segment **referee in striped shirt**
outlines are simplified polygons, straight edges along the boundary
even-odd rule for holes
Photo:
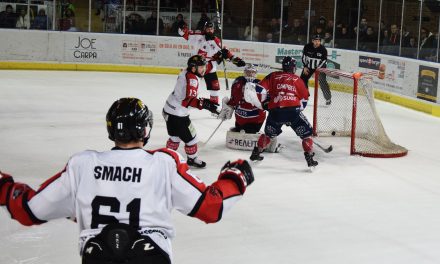
[[[327,51],[325,47],[321,45],[321,35],[314,35],[311,42],[305,45],[303,49],[302,61],[303,65],[303,70],[301,74],[301,78],[304,82],[307,88],[308,86],[308,82],[317,68],[326,68],[327,56]],[[325,75],[321,75],[319,78],[319,83],[321,88],[323,92],[324,97],[326,100],[326,105],[331,105],[331,94],[327,80]]]

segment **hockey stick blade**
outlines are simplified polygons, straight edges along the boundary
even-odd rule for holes
[[[331,145],[328,147],[324,147],[318,143],[314,140],[313,143],[317,146],[323,151],[326,153],[328,153],[332,151],[333,149],[332,145]]]

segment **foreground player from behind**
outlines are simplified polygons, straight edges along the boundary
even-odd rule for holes
[[[302,143],[304,154],[308,167],[313,167],[319,164],[313,158],[314,154],[313,149],[312,128],[302,111],[306,106],[309,95],[308,91],[300,77],[294,74],[296,67],[296,60],[288,55],[282,62],[282,71],[273,72],[266,76],[259,84],[268,91],[270,100],[268,105],[269,113],[265,127],[265,134],[261,135],[258,141],[258,146],[252,151],[251,160],[258,161],[263,159],[262,153],[271,142],[271,139],[281,134],[283,125],[291,127],[298,136],[302,139]]]
[[[44,223],[49,220],[68,217],[76,218],[80,229],[80,249],[83,264],[138,264],[143,263],[168,264],[172,261],[171,240],[175,234],[171,219],[171,212],[173,207],[182,213],[210,223],[219,221],[223,213],[240,199],[254,179],[252,171],[248,163],[242,160],[227,163],[223,166],[216,182],[208,186],[190,172],[187,165],[178,153],[167,149],[148,151],[141,148],[148,142],[152,125],[152,114],[140,99],[133,98],[122,98],[113,103],[107,114],[107,127],[109,138],[115,142],[115,146],[112,150],[103,152],[86,151],[73,155],[63,170],[43,183],[37,191],[22,183],[17,182],[8,174],[0,173],[0,205],[7,207],[12,218],[27,226]]]
[[[241,58],[237,57],[224,47],[221,47],[221,40],[214,35],[214,23],[210,22],[206,22],[203,31],[193,31],[188,29],[186,25],[182,25],[178,32],[193,48],[193,54],[197,54],[205,57],[208,61],[229,60],[238,67],[242,67],[245,66],[245,62]],[[219,104],[219,94],[220,86],[216,70],[217,70],[217,65],[213,64],[214,67],[208,71],[204,77],[207,89],[210,94],[210,100]]]
[[[198,98],[198,89],[200,80],[204,75],[206,71],[211,69],[216,62],[211,62],[207,63],[205,59],[200,55],[195,55],[190,57],[187,63],[187,69],[181,72],[178,77],[177,82],[173,91],[168,97],[163,110],[163,116],[166,122],[169,138],[166,144],[167,149],[178,150],[181,141],[185,142],[185,151],[188,158],[187,163],[191,166],[201,168],[206,167],[206,163],[198,158],[198,140],[195,129],[189,117],[189,108],[196,108],[200,110],[205,109],[215,114],[218,114],[217,108],[218,104],[206,98]]]

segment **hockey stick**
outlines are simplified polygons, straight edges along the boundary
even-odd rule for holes
[[[208,139],[204,142],[202,142],[200,143],[200,147],[202,147],[206,146],[206,145],[217,131],[223,122],[225,120],[221,120],[221,121],[215,129],[211,134]]]
[[[222,33],[222,28],[220,16],[219,9],[219,0],[216,0],[216,15],[217,19],[218,27],[221,33],[220,34],[220,45],[221,49],[223,49],[222,38],[223,40]],[[226,90],[229,90],[229,85],[227,76],[226,69],[225,59],[224,58],[222,59],[224,75],[226,86]]]
[[[251,64],[254,66],[264,69],[271,69],[278,70],[282,70],[282,69],[277,67],[273,67],[267,64],[263,64],[262,63],[258,64]]]
[[[332,151],[333,149],[332,145],[328,146],[330,147],[325,147],[318,143],[314,140],[313,139],[313,143],[319,148],[326,153],[328,153]]]

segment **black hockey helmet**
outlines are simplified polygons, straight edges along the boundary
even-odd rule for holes
[[[287,56],[283,58],[282,65],[282,69],[284,72],[288,72],[293,73],[296,71],[296,61],[293,57]]]
[[[312,36],[312,40],[321,40],[322,39],[320,35],[318,34],[316,34]]]
[[[215,26],[213,22],[209,21],[207,21],[206,23],[205,21],[204,28],[204,29],[209,28],[215,28]]]
[[[200,77],[201,77],[197,70],[197,66],[203,66],[207,64],[207,62],[205,58],[203,56],[199,55],[193,55],[188,59],[187,66],[188,66],[187,70],[190,71],[191,71],[192,67],[196,67],[196,70],[194,74],[195,74]]]
[[[153,114],[141,100],[136,98],[120,98],[112,104],[106,115],[107,129],[110,140],[124,143],[128,143],[133,141],[142,140],[145,145],[148,141],[153,124]]]

